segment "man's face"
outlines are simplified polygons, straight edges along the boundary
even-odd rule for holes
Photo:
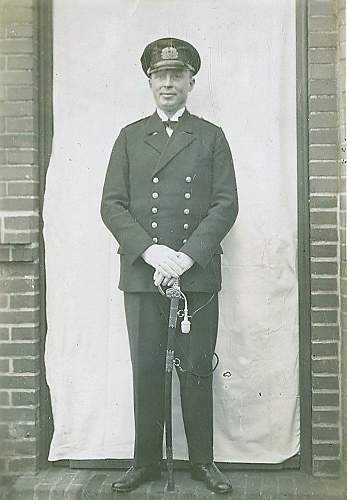
[[[151,74],[149,84],[151,89],[157,106],[164,111],[173,114],[185,105],[189,93],[193,88],[195,82],[190,71],[185,69],[162,69]]]

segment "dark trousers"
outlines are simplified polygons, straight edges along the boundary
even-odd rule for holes
[[[133,372],[135,429],[134,465],[140,467],[156,463],[162,459],[164,416],[164,396],[165,362],[168,324],[169,300],[157,293],[134,293],[124,292],[124,300]],[[180,333],[180,319],[178,319],[175,341],[175,357],[181,359],[181,368],[189,372],[177,371],[179,377],[182,412],[190,459],[191,463],[207,463],[213,461],[213,409],[212,386],[212,360],[216,342],[218,323],[218,296],[217,291],[211,301],[193,316],[190,334]],[[192,314],[211,299],[212,293],[195,292],[187,293],[189,314]],[[183,309],[184,303],[180,301],[179,308]],[[209,376],[197,376],[209,374]]]

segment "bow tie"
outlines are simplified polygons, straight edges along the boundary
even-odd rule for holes
[[[171,128],[173,131],[178,124],[178,121],[165,120],[167,121],[163,121],[163,123],[166,129],[167,128]]]

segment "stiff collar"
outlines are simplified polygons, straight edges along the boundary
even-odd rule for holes
[[[184,107],[180,109],[170,118],[166,115],[164,111],[159,108],[156,109],[156,111],[161,120],[161,121],[165,121],[169,120],[173,122],[178,122],[179,118],[182,116],[186,109],[185,107]]]

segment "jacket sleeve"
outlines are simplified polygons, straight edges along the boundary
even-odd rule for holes
[[[235,222],[238,212],[238,199],[236,182],[231,151],[222,129],[218,129],[216,136],[214,153],[213,158],[213,175],[210,207],[205,218],[204,217],[180,250],[188,255],[202,267],[206,267],[212,257],[216,252],[221,241],[229,231]]]
[[[122,129],[114,145],[110,158],[106,174],[102,196],[101,207],[101,214],[102,220],[124,250],[129,263],[132,264],[144,251],[148,247],[153,244],[152,239],[140,224],[138,223],[129,210],[129,182],[128,167],[129,169],[126,141],[126,132]]]

